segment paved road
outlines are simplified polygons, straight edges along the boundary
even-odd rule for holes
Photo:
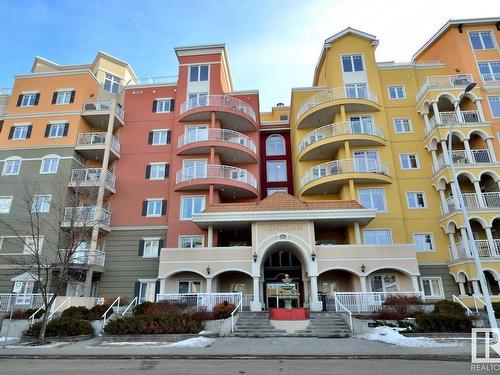
[[[101,359],[56,360],[52,359],[0,359],[0,374],[5,375],[46,374],[55,375],[104,374],[108,375],[147,374],[177,375],[192,374],[216,375],[237,374],[255,375],[278,374],[316,375],[321,374],[330,375],[343,374],[376,375],[380,374],[389,375],[420,375],[427,374],[438,375],[451,374],[455,375],[466,374],[471,374],[469,362],[435,361],[376,360],[372,359],[358,360],[206,360],[146,360],[124,359],[117,360]]]

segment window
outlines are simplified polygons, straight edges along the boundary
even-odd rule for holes
[[[490,31],[484,31],[482,32],[471,32],[470,31],[469,36],[473,49],[476,50],[491,49],[495,48],[495,44],[494,44],[492,35]]]
[[[390,100],[391,99],[395,100],[398,99],[405,99],[406,95],[405,96],[405,91],[404,86],[400,85],[393,85],[395,86],[390,86],[388,87]]]
[[[154,101],[153,108],[153,112],[159,113],[172,112],[174,111],[174,100],[172,99],[158,99]]]
[[[375,151],[356,151],[353,153],[355,165],[356,172],[375,172],[379,173],[381,172],[378,160],[378,153]],[[341,173],[341,171],[336,171],[337,172],[334,174]]]
[[[23,255],[24,254],[35,254],[36,252],[41,253],[43,244],[43,236],[38,237],[34,236],[27,236],[24,241]]]
[[[155,297],[156,289],[156,282],[154,281],[149,281],[147,282],[140,282],[139,285],[139,303],[148,302],[153,302],[157,299]]]
[[[186,126],[185,129],[185,144],[196,142],[204,141],[208,140],[208,126],[206,125],[192,125],[190,126]]]
[[[372,116],[353,116],[349,118],[349,123],[351,132],[355,134],[374,134],[373,121],[373,120]]]
[[[71,281],[67,283],[67,285],[66,296],[79,297],[84,297],[85,293],[85,283],[83,282]]]
[[[409,169],[418,169],[419,165],[418,158],[416,154],[400,154],[400,158],[401,168],[406,170]]]
[[[120,78],[109,73],[105,73],[105,76],[103,88],[106,91],[114,94],[118,94],[120,88],[120,84],[121,80]]]
[[[287,174],[286,161],[284,160],[280,160],[278,161],[267,161],[267,181],[270,182],[278,182],[287,181]]]
[[[58,123],[56,124],[51,124],[47,125],[45,136],[45,137],[54,138],[58,138],[66,136],[68,131],[69,125],[68,123]]]
[[[196,248],[203,247],[204,245],[204,236],[179,236],[179,242],[178,246],[181,248]]]
[[[286,151],[285,150],[285,142],[284,138],[280,135],[275,134],[267,137],[266,142],[266,155],[270,156],[277,155],[285,155]]]
[[[40,174],[48,174],[57,173],[58,168],[59,158],[57,157],[46,157],[42,159],[42,161],[40,170]]]
[[[342,56],[342,60],[343,70],[345,72],[355,72],[364,71],[363,66],[362,55],[350,55],[348,56]]]
[[[370,284],[372,292],[397,292],[398,288],[396,275],[392,274],[383,274],[381,275],[374,275],[370,276]]]
[[[280,115],[280,118],[279,116],[280,121],[287,121],[288,119],[288,115]]]
[[[2,175],[17,175],[19,174],[22,161],[22,160],[23,159],[15,157],[17,158],[12,158],[5,160],[3,168]]]
[[[30,139],[32,126],[30,125],[15,125],[17,126],[12,126],[10,130],[9,139],[18,140],[23,140],[29,138]]]
[[[143,253],[143,257],[158,257],[158,253],[160,244],[160,240],[158,239],[144,239]]]
[[[351,83],[345,85],[345,94],[347,98],[351,98],[366,99],[368,98],[367,85],[366,83]]]
[[[38,93],[26,93],[28,94],[23,94],[19,96],[17,106],[25,107],[36,106],[38,103],[40,94]]]
[[[166,177],[166,164],[152,164],[148,166],[147,167],[146,178],[148,178],[151,180],[158,180],[165,179]]]
[[[193,214],[202,212],[205,208],[205,196],[186,196],[181,198],[181,220],[187,220],[192,219]]]
[[[407,199],[408,207],[411,209],[415,209],[426,208],[425,194],[422,192],[407,192]]]
[[[434,246],[433,237],[431,233],[413,233],[413,238],[416,248],[417,251],[422,252],[434,251],[435,250]]]
[[[201,282],[199,281],[179,281],[178,284],[178,292],[179,294],[192,293],[200,293],[201,291]]]
[[[275,193],[279,192],[283,192],[288,193],[288,188],[286,187],[280,187],[278,188],[268,188],[267,191],[267,196],[270,196]]]
[[[367,188],[365,189],[358,189],[358,193],[359,201],[364,207],[369,208],[376,209],[379,211],[387,211],[386,205],[384,189],[378,188]]]
[[[364,243],[368,245],[381,245],[392,244],[391,230],[387,229],[367,229],[363,231],[364,237]]]
[[[163,202],[165,202],[161,199],[152,199],[145,201],[146,203],[146,215],[144,215],[150,217],[161,216],[163,213]]]
[[[32,212],[39,213],[45,213],[49,212],[50,209],[51,195],[36,195],[33,200],[32,207]]]
[[[489,104],[492,116],[492,117],[496,118],[500,118],[500,96],[489,96],[488,99]]]
[[[189,109],[193,108],[207,105],[207,99],[208,93],[206,92],[199,92],[195,93],[191,92],[193,93],[189,93],[188,97],[189,103]]]
[[[426,298],[443,298],[444,296],[441,277],[420,277],[421,285],[421,290],[423,291]]]
[[[0,214],[8,214],[10,211],[11,206],[13,197],[11,196],[0,196]]]
[[[149,139],[148,143],[154,145],[165,145],[170,143],[171,139],[171,132],[168,130],[154,130],[149,133]]]
[[[204,81],[208,81],[209,70],[209,66],[207,65],[194,65],[190,66],[190,82]]]
[[[500,61],[494,61],[490,62],[482,62],[478,63],[479,70],[483,81],[485,82],[500,81]]]
[[[203,159],[186,159],[188,160],[183,160],[182,179],[184,181],[199,178],[205,178],[207,175],[207,160]]]
[[[412,126],[409,118],[401,118],[399,119],[394,119],[393,121],[394,129],[395,133],[411,133],[412,131]]]
[[[20,285],[18,289],[16,291],[17,296],[15,302],[16,305],[28,305],[32,304],[33,300],[32,299],[32,294],[34,293],[35,289],[35,282],[33,281],[16,281],[14,284],[12,292],[16,286],[16,284]]]
[[[59,91],[54,93],[53,102],[52,104],[66,104],[73,103],[74,99],[74,91]]]

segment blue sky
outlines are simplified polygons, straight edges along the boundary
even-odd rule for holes
[[[409,61],[413,53],[450,18],[464,18],[500,16],[499,0],[482,0],[471,5],[470,0],[439,1],[339,0],[269,0],[265,1],[189,0],[150,0],[132,1],[120,0],[50,1],[0,0],[0,13],[2,17],[2,58],[0,62],[0,87],[12,87],[14,75],[29,72],[36,54],[61,64],[90,63],[97,51],[102,50],[129,62],[139,77],[177,75],[177,61],[173,50],[175,46],[218,43],[227,43],[235,90],[260,89],[261,110],[269,110],[271,106],[279,102],[289,103],[291,87],[311,86],[313,72],[324,39],[349,26],[374,34],[381,40],[376,54],[379,61]]]

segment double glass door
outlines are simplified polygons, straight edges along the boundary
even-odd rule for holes
[[[200,178],[205,178],[207,175],[207,161],[203,159],[198,160],[183,160],[183,172],[184,176],[183,180],[186,180]]]
[[[378,155],[376,151],[356,151],[353,153],[354,159],[354,167],[356,172],[378,172],[378,165],[379,167],[378,159]]]

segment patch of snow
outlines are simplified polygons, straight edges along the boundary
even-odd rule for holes
[[[407,337],[400,334],[399,331],[405,330],[402,328],[396,328],[384,326],[369,329],[371,330],[355,337],[371,341],[377,341],[400,346],[429,348],[438,347],[458,346],[462,344],[458,343],[451,343],[437,342],[432,339],[424,337]]]
[[[217,340],[213,339],[204,337],[196,337],[189,339],[171,343],[167,342],[151,341],[143,342],[139,341],[125,342],[127,341],[120,342],[104,341],[99,344],[99,346],[120,347],[133,347],[137,346],[160,347],[167,347],[190,348],[198,348],[207,347]]]
[[[8,338],[1,336],[0,337],[0,343],[4,342],[5,340],[10,341],[15,340],[19,340],[19,337],[6,337]]]
[[[167,343],[163,342],[154,341],[144,342],[137,341],[127,342],[110,342],[104,341],[99,344],[99,346],[163,346]]]
[[[187,348],[200,348],[207,347],[214,343],[217,340],[213,338],[200,337],[196,337],[194,338],[188,339],[173,343],[172,343],[166,346],[168,347]]]
[[[207,335],[211,335],[215,333],[211,331],[209,331],[203,330],[199,332],[198,335],[202,335],[200,336]]]

